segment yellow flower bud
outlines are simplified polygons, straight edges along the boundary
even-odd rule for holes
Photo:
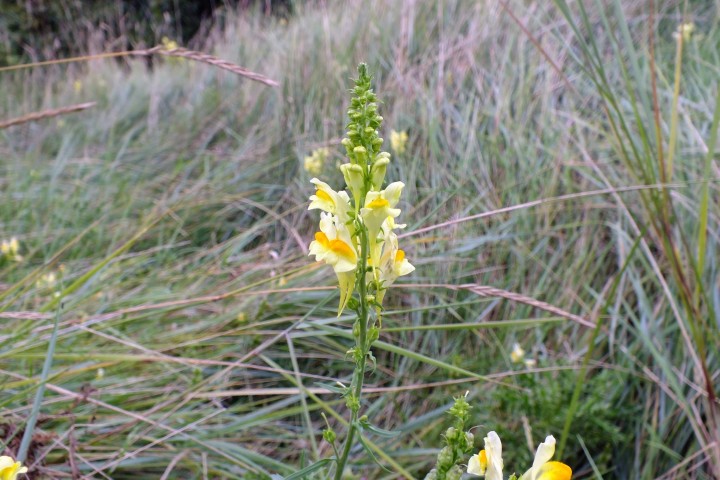
[[[386,154],[386,156],[378,156],[377,160],[373,164],[371,168],[371,178],[372,186],[374,190],[381,190],[384,180],[386,173],[387,167],[390,162],[389,154]]]
[[[361,200],[364,183],[364,177],[361,165],[347,163],[340,166],[342,172],[346,183],[353,195],[356,210],[358,208]]]

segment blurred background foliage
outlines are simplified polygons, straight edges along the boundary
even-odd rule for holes
[[[92,53],[97,47],[104,51],[121,51],[151,47],[160,44],[163,37],[171,38],[185,46],[191,45],[200,48],[205,44],[209,29],[221,27],[229,12],[256,11],[261,15],[287,17],[292,13],[293,0],[150,0],[104,1],[62,0],[55,1],[33,0],[1,0],[0,6],[0,66],[13,65],[24,62],[64,58]]]

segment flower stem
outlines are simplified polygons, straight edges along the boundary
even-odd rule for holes
[[[356,350],[361,353],[356,359],[350,394],[354,397],[350,403],[351,407],[351,418],[347,435],[343,449],[342,456],[338,459],[335,474],[335,480],[341,480],[353,443],[355,431],[357,429],[366,362],[369,346],[367,342],[367,334],[369,311],[365,273],[367,269],[368,245],[368,233],[364,224],[361,228],[361,249],[359,271],[358,291],[360,298],[360,304],[358,320],[359,324],[359,333],[356,337]]]

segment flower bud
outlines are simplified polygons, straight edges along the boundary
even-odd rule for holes
[[[340,167],[347,185],[353,195],[354,202],[357,209],[360,204],[364,183],[364,178],[362,166],[355,164],[345,163]],[[355,150],[356,150],[363,147],[356,147]]]
[[[424,480],[437,480],[438,478],[438,473],[436,469],[433,469],[426,475]]]
[[[445,480],[461,480],[463,473],[462,468],[457,465],[454,465],[446,474],[445,478],[447,479]]]
[[[379,191],[382,189],[382,185],[386,174],[387,166],[390,162],[389,155],[385,152],[383,152],[377,157],[371,168],[371,181],[373,189]],[[387,156],[379,156],[383,153]]]
[[[367,155],[367,151],[363,146],[358,146],[353,149],[354,156],[355,154],[355,159],[358,164],[367,164],[368,162]]]
[[[333,445],[336,439],[336,435],[334,431],[330,428],[328,428],[323,430],[323,439],[327,442]]]
[[[454,455],[452,450],[449,446],[444,446],[438,454],[437,461],[437,465],[442,469],[446,468],[453,464],[454,459]]]

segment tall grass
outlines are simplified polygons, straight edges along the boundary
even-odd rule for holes
[[[720,33],[711,6],[691,4],[685,15],[697,23],[697,33],[682,49],[679,93],[674,93],[677,44],[671,33],[683,19],[683,6],[620,2],[509,2],[455,2],[374,2],[301,9],[287,22],[254,15],[238,16],[208,38],[215,54],[282,83],[275,90],[202,65],[175,59],[154,65],[92,61],[85,70],[70,72],[59,66],[3,74],[2,119],[73,103],[98,102],[92,110],[0,130],[0,237],[18,236],[25,261],[0,266],[0,315],[5,315],[0,352],[5,449],[16,454],[41,380],[56,311],[60,311],[57,338],[27,462],[32,470],[52,477],[125,478],[259,478],[286,474],[332,454],[319,435],[326,422],[343,422],[345,403],[330,390],[336,381],[348,382],[349,315],[336,321],[333,277],[305,256],[314,223],[305,211],[309,177],[302,169],[302,158],[321,145],[333,151],[324,176],[336,175],[350,76],[359,60],[371,65],[387,129],[408,130],[410,142],[387,176],[405,181],[408,254],[417,268],[412,278],[388,293],[383,335],[376,346],[377,368],[368,379],[367,408],[374,425],[401,433],[396,437],[368,436],[365,441],[383,470],[361,448],[353,452],[353,472],[373,478],[420,477],[431,467],[451,396],[468,392],[478,433],[496,429],[517,457],[507,464],[523,464],[546,433],[563,438],[565,462],[574,467],[576,478],[714,478],[720,465],[717,409],[720,291],[716,139]],[[475,285],[489,286],[554,305],[562,315],[502,296],[480,296]],[[77,285],[59,301],[35,280],[48,271],[58,272],[64,286]],[[530,370],[511,364],[508,353],[518,341],[539,364]],[[671,176],[667,160],[671,135],[674,148]],[[572,320],[574,314],[597,328]]]

